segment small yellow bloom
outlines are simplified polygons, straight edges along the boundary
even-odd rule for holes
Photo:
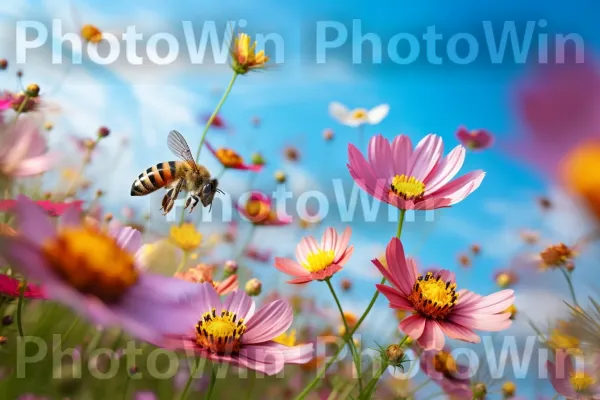
[[[293,329],[288,333],[284,333],[273,339],[275,342],[281,344],[285,346],[291,347],[295,346],[296,342],[296,331],[297,330]]]
[[[187,252],[195,250],[201,244],[202,238],[202,234],[198,232],[193,224],[189,223],[185,223],[180,226],[172,226],[170,230],[170,240],[178,247],[182,250]]]
[[[85,24],[81,29],[81,36],[86,40],[93,43],[98,43],[102,40],[103,36],[102,31],[98,28],[96,26],[89,24]]]
[[[256,42],[251,43],[251,39],[250,36],[244,33],[240,33],[235,39],[231,49],[232,67],[235,72],[242,75],[252,70],[260,69],[264,68],[266,63],[269,61],[269,57],[265,55],[264,51],[262,50],[257,53],[255,49],[256,47]]]
[[[567,333],[569,327],[569,323],[565,321],[559,320],[556,327],[552,330],[547,341],[548,346],[556,350],[564,350],[568,352],[574,353],[578,353],[580,343],[579,339]]]
[[[507,399],[514,397],[516,392],[516,385],[514,382],[510,381],[506,381],[502,386],[502,388],[501,388],[503,396]]]

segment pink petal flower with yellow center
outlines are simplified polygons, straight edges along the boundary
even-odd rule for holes
[[[217,158],[224,168],[234,169],[241,170],[248,170],[256,172],[260,171],[263,167],[263,165],[248,164],[244,163],[243,158],[236,152],[231,149],[227,148],[222,148],[216,149],[207,142],[205,142],[205,145],[210,152]]]
[[[393,286],[377,285],[377,290],[389,299],[391,308],[410,311],[414,314],[400,321],[399,329],[414,339],[425,350],[443,350],[446,337],[473,343],[477,343],[481,340],[474,330],[490,331],[501,331],[511,326],[510,313],[504,311],[514,302],[514,290],[503,290],[487,296],[482,296],[466,290],[456,291],[455,274],[447,270],[440,270],[422,275],[418,273],[415,261],[405,256],[403,247],[399,239],[393,238],[388,245],[386,251],[387,268],[377,259],[371,260],[382,274]]]
[[[255,225],[262,226],[277,226],[290,224],[292,221],[292,216],[279,216],[277,212],[273,209],[271,199],[262,193],[258,192],[252,192],[245,205],[243,206],[237,205],[237,208],[241,215]]]
[[[144,272],[135,255],[139,250],[141,243],[140,233],[128,227],[109,226],[107,231],[96,229],[81,222],[80,213],[73,208],[66,211],[57,225],[52,223],[41,208],[24,196],[19,196],[16,212],[20,228],[18,236],[0,236],[0,255],[31,282],[43,282],[45,294],[49,300],[57,301],[70,307],[93,323],[104,326],[120,326],[128,333],[143,340],[159,341],[173,319],[186,312],[186,303],[194,301],[203,294],[200,286],[182,280]]]
[[[228,294],[238,289],[239,286],[237,274],[232,275],[226,278],[222,281],[216,281],[213,279],[215,267],[211,265],[199,264],[198,265],[181,273],[177,273],[175,277],[194,283],[202,283],[207,282],[213,285],[218,294],[221,296]]]
[[[590,399],[600,399],[600,386],[597,380],[597,375],[591,365],[587,365],[587,368],[575,369],[571,357],[566,357],[564,351],[557,353],[557,363],[547,361],[546,365],[549,375],[550,382],[557,393],[563,396],[567,399],[581,400]],[[558,358],[562,358],[559,362]]]
[[[483,150],[489,148],[493,143],[493,138],[492,134],[488,131],[484,129],[480,129],[468,130],[465,126],[460,126],[456,133],[456,136],[462,145],[472,150]]]
[[[194,308],[170,327],[171,331],[166,344],[170,349],[191,351],[214,362],[230,364],[259,371],[268,375],[274,375],[281,371],[287,363],[304,364],[312,359],[313,345],[309,344],[289,347],[273,341],[288,330],[293,320],[293,312],[291,306],[282,299],[268,303],[255,312],[255,304],[251,297],[241,291],[235,291],[222,302],[212,285],[203,282],[203,295],[200,300],[194,303]]]
[[[297,261],[285,258],[275,257],[275,267],[281,271],[295,277],[287,283],[296,284],[302,284],[317,280],[323,280],[328,278],[342,269],[343,265],[348,261],[354,250],[354,246],[348,246],[351,234],[351,227],[346,228],[341,236],[332,228],[328,228],[325,232],[321,240],[320,245],[313,236],[304,237],[298,245],[296,249],[296,255]]]
[[[443,142],[440,137],[431,134],[423,138],[414,150],[409,136],[398,135],[391,143],[380,134],[370,139],[368,150],[368,161],[354,145],[350,144],[348,148],[349,156],[348,170],[358,186],[372,196],[401,209],[428,210],[451,206],[463,200],[479,187],[485,175],[483,171],[477,170],[452,180],[461,168],[465,158],[465,148],[459,145],[443,158]]]

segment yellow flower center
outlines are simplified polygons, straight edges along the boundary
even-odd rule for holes
[[[432,273],[428,272],[425,276],[419,276],[409,297],[416,311],[427,317],[435,319],[443,319],[448,315],[456,303],[458,295],[455,291],[456,287],[456,283],[445,282],[441,280],[440,276],[434,277]]]
[[[81,29],[81,36],[86,40],[93,43],[97,43],[101,41],[103,37],[102,32],[96,27],[92,25],[88,24],[85,24]]]
[[[573,259],[575,255],[572,249],[562,243],[550,246],[544,250],[540,253],[540,257],[542,261],[542,268],[556,268],[565,266],[567,263]]]
[[[415,200],[423,197],[425,190],[425,184],[414,177],[411,176],[409,177],[405,175],[396,175],[393,179],[391,184],[391,188],[394,193],[400,197],[404,198],[406,200]]]
[[[295,346],[296,342],[296,330],[294,329],[288,333],[284,333],[272,340],[274,341],[285,346],[291,347]]]
[[[358,120],[363,120],[367,118],[367,111],[364,109],[355,109],[352,113],[352,118]]]
[[[310,272],[313,273],[321,271],[332,265],[335,258],[335,252],[332,250],[325,251],[323,250],[319,250],[316,252],[308,254],[306,258],[306,262],[302,264],[305,269]]]
[[[198,247],[201,243],[202,239],[202,234],[198,232],[193,224],[189,223],[185,223],[180,226],[172,226],[170,230],[170,238],[172,243],[184,251],[192,251]]]
[[[452,377],[457,371],[457,367],[456,363],[454,359],[450,353],[445,351],[441,351],[436,353],[433,359],[433,363],[434,369],[438,372],[443,374],[448,377]]]
[[[563,180],[568,188],[587,202],[592,212],[600,219],[600,181],[595,173],[590,173],[590,171],[597,171],[600,167],[600,142],[589,142],[581,145],[570,152],[565,158],[562,163],[562,174]]]
[[[227,148],[221,148],[216,151],[216,155],[219,160],[222,164],[224,166],[228,168],[233,168],[241,166],[243,163],[242,157],[232,150]]]
[[[264,222],[270,218],[271,213],[271,209],[268,203],[258,200],[251,200],[246,203],[246,212],[249,218],[252,222],[257,223]]]
[[[583,372],[572,372],[569,379],[571,384],[573,388],[576,392],[584,392],[587,388],[595,383],[595,379],[589,375]]]
[[[76,289],[85,294],[94,295],[106,303],[115,302],[138,280],[138,273],[135,267],[133,256],[121,248],[114,239],[93,228],[69,228],[59,231],[57,235],[43,244],[42,251],[51,268],[64,280]]]
[[[209,312],[203,314],[202,319],[196,324],[196,344],[214,353],[228,354],[239,351],[241,344],[241,338],[246,329],[243,318],[238,320],[236,314],[224,309],[218,316],[214,308]]]

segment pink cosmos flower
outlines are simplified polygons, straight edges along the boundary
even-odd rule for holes
[[[447,347],[440,351],[424,351],[420,358],[420,368],[431,380],[437,383],[448,396],[455,396],[462,399],[471,399],[473,395],[471,388],[470,374],[469,367],[456,362],[451,353],[450,349]]]
[[[12,104],[12,99],[8,98],[4,97],[6,98],[0,98],[0,111],[3,111],[11,108]]]
[[[515,93],[516,109],[525,126],[527,136],[509,149],[515,154],[548,174],[555,173],[558,163],[568,151],[584,142],[600,139],[600,114],[597,110],[600,106],[600,74],[595,63],[587,62],[582,64],[549,65],[541,67],[518,84]]]
[[[40,174],[51,168],[57,160],[57,155],[48,153],[46,141],[40,133],[36,124],[31,118],[22,117],[13,124],[5,124],[0,127],[0,174],[13,177],[26,177]]]
[[[227,148],[214,149],[206,140],[205,144],[206,148],[217,158],[224,168],[234,169],[241,170],[248,170],[256,172],[260,171],[263,167],[263,165],[248,164],[244,163],[243,158],[237,153],[231,149]]]
[[[600,385],[598,385],[595,378],[595,374],[590,374],[589,370],[586,372],[582,370],[575,370],[573,364],[571,357],[566,357],[562,351],[557,354],[557,364],[547,361],[546,365],[551,383],[556,392],[561,395],[570,400],[600,399]],[[558,358],[562,358],[562,362],[558,362]]]
[[[21,288],[21,282],[17,279],[10,277],[6,275],[0,274],[0,294],[11,297],[19,297]],[[26,288],[24,292],[24,297],[32,299],[45,299],[47,298],[41,286],[29,283]]]
[[[241,215],[255,225],[264,226],[277,226],[290,224],[293,220],[291,216],[279,216],[277,212],[273,209],[271,199],[262,193],[258,192],[252,192],[245,205],[241,206],[237,203],[237,208]]]
[[[453,181],[452,180],[462,166],[465,158],[465,148],[459,145],[450,152],[447,157],[443,157],[443,142],[440,137],[430,134],[421,140],[414,150],[410,138],[404,135],[397,136],[390,145],[387,139],[380,135],[370,138],[368,150],[368,161],[354,145],[350,144],[348,148],[349,156],[348,168],[353,179],[364,191],[378,199],[404,210],[412,209],[421,210],[449,207],[461,201],[479,187],[485,175],[484,171],[478,170],[466,174]]]
[[[481,338],[472,330],[500,331],[510,327],[510,313],[503,312],[514,302],[514,290],[503,290],[487,296],[482,296],[466,290],[456,291],[455,274],[447,270],[441,270],[419,276],[415,260],[405,257],[403,246],[399,239],[393,238],[388,245],[386,251],[387,268],[377,259],[371,260],[382,274],[393,286],[377,285],[377,289],[389,300],[391,308],[413,312],[413,314],[400,322],[399,329],[414,339],[425,350],[442,350],[445,342],[444,335],[454,339],[478,344]]]
[[[301,240],[296,249],[296,254],[297,262],[290,259],[275,257],[275,267],[281,271],[295,277],[287,283],[296,284],[302,284],[317,280],[324,280],[341,270],[344,264],[348,261],[354,250],[354,246],[348,246],[351,234],[351,228],[347,227],[341,236],[332,228],[328,228],[325,232],[319,245],[313,236],[305,237]]]
[[[212,284],[204,283],[197,286],[203,288],[203,296],[193,304],[193,309],[188,309],[186,315],[181,317],[176,323],[170,325],[171,332],[168,336],[167,347],[177,350],[191,351],[214,362],[231,364],[252,369],[272,376],[281,371],[286,363],[303,364],[312,359],[313,345],[309,344],[289,347],[277,343],[272,340],[288,330],[293,320],[292,308],[284,301],[275,301],[265,305],[255,312],[255,304],[252,298],[242,291],[235,291],[222,303]]]
[[[18,236],[0,236],[0,255],[31,281],[44,283],[44,291],[48,298],[67,305],[96,324],[104,326],[120,326],[129,333],[144,340],[160,340],[162,331],[181,313],[186,313],[186,308],[183,303],[202,295],[200,286],[182,280],[143,272],[134,257],[141,244],[141,234],[129,227],[121,228],[115,225],[106,233],[81,223],[79,213],[73,208],[68,209],[62,217],[58,229],[49,219],[40,207],[24,196],[19,196],[16,211],[20,229]]]
[[[36,200],[36,204],[46,211],[50,216],[60,216],[64,214],[67,209],[71,208],[71,207],[80,212],[82,211],[83,201],[79,200],[71,202],[61,202],[57,203],[47,200],[37,201]],[[17,204],[17,200],[0,200],[0,211],[5,212],[14,209]]]
[[[255,261],[263,263],[267,263],[271,260],[272,254],[273,253],[269,250],[261,250],[253,246],[249,246],[246,251],[245,254],[246,257]]]
[[[484,129],[477,129],[469,131],[466,127],[462,126],[456,131],[456,136],[462,145],[472,150],[483,150],[489,148],[493,143],[493,138],[492,134],[488,131]]]
[[[215,281],[213,278],[215,267],[211,265],[199,264],[198,265],[174,276],[177,278],[184,279],[184,280],[195,283],[202,283],[206,282],[211,283],[219,295],[223,296],[237,290],[239,286],[237,274],[235,274],[228,277],[222,281]]]

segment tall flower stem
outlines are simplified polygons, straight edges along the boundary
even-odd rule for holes
[[[13,125],[16,125],[17,121],[19,117],[23,112],[27,103],[29,102],[30,96],[27,94],[25,94],[23,99],[18,108],[16,112],[16,114],[15,118],[13,122]]]
[[[305,398],[314,388],[330,366],[336,361],[343,348],[341,346],[334,355],[318,373],[314,380],[310,382],[300,394],[294,400],[300,400]],[[349,336],[351,337],[359,328],[366,317],[374,305],[380,292],[376,291],[371,300],[367,308],[354,327],[350,332]],[[397,237],[400,238],[401,236],[406,210],[400,210],[400,212],[397,233]],[[379,284],[384,284],[387,279],[383,278]]]
[[[211,369],[211,377],[208,389],[206,396],[206,400],[210,400],[213,393],[216,382],[216,369],[214,363]]]
[[[183,256],[179,264],[175,273],[176,274],[177,274],[183,271],[183,270],[187,264],[189,257],[189,253],[188,251],[184,251],[183,254]]]
[[[349,335],[350,331],[347,321],[344,314],[343,309],[339,300],[336,294],[333,286],[330,281],[330,278],[324,280],[327,284],[337,306],[344,325],[345,331],[345,340],[349,347],[353,357],[356,368],[359,391],[362,392],[361,368],[360,361],[360,355],[357,350],[351,335]]]
[[[17,308],[16,312],[16,316],[17,324],[19,335],[20,337],[24,337],[24,333],[22,323],[22,311],[24,300],[24,294],[27,287],[27,281],[25,278],[21,283],[19,290],[19,295]]]
[[[563,274],[567,282],[570,292],[573,301],[575,306],[579,306],[577,301],[575,292],[574,287],[572,283],[571,277],[569,272],[568,272],[563,268],[559,268]]]
[[[214,120],[225,102],[239,74],[236,72],[234,72],[229,84],[222,97],[215,109],[209,118],[202,134],[201,139],[196,155],[196,161],[198,161],[207,133]]]

